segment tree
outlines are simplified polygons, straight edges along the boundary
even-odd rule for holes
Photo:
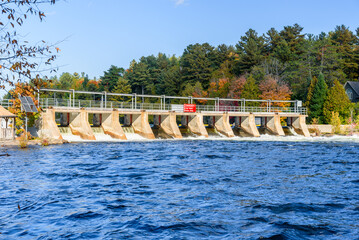
[[[38,16],[41,22],[45,17],[45,13],[40,10],[40,5],[48,3],[50,4],[54,4],[56,0],[44,0],[40,1],[34,0],[2,0],[0,4],[0,11],[3,16],[0,21],[0,27],[1,31],[0,38],[0,70],[0,88],[5,88],[5,84],[8,84],[12,86],[17,82],[34,79],[41,80],[40,75],[41,71],[41,63],[50,64],[55,60],[56,56],[54,53],[60,51],[60,49],[44,41],[33,45],[24,40],[21,34],[17,34],[17,30],[19,30],[24,23],[31,15]]]
[[[125,69],[117,67],[113,65],[112,65],[109,70],[104,72],[104,76],[101,77],[100,88],[100,90],[104,91],[113,92],[113,91],[117,85],[119,78],[123,76],[124,70]]]
[[[215,80],[211,82],[207,92],[203,95],[206,95],[212,98],[217,98],[215,97],[223,98],[227,97],[229,92],[230,83],[229,79],[225,78],[222,78],[217,81],[218,80]]]
[[[340,118],[341,122],[343,122],[348,118],[350,117],[350,109],[352,106],[352,104],[345,92],[345,90],[338,80],[334,80],[334,86],[329,89],[328,93],[323,106],[323,110],[324,122],[328,124],[331,120],[332,116],[332,112],[334,112],[338,113]]]
[[[305,104],[308,108],[310,106],[311,100],[313,96],[314,89],[318,81],[317,77],[314,76],[311,80],[310,84],[308,88],[308,91]],[[309,115],[309,112],[308,113]]]
[[[237,75],[247,73],[245,72],[250,72],[251,68],[256,65],[262,62],[264,58],[265,48],[265,40],[264,36],[258,36],[257,32],[250,28],[236,45],[237,52],[239,55],[235,72]]]
[[[132,90],[131,91],[131,87],[129,84],[128,80],[127,80],[122,77],[120,77],[117,82],[117,84],[114,89],[113,92],[113,93],[117,93],[130,94]],[[124,101],[126,98],[129,102],[130,99],[128,97],[112,96],[109,99],[109,100],[114,101]]]
[[[310,100],[308,105],[309,111],[309,120],[317,119],[320,123],[324,121],[323,114],[323,107],[324,103],[327,93],[327,86],[324,80],[324,76],[321,72],[318,77],[318,79],[313,91],[313,94]]]
[[[182,69],[181,73],[184,84],[190,83],[191,84],[195,84],[197,81],[201,83],[204,88],[206,88],[209,86],[209,82],[211,75],[212,70],[211,66],[212,64],[211,59],[213,59],[213,47],[207,43],[202,44],[189,45],[185,50],[180,61],[180,65]]]
[[[12,106],[9,109],[10,112],[16,115],[15,124],[16,134],[20,134],[24,132],[25,132],[25,119],[26,115],[29,119],[29,121],[28,125],[31,126],[33,125],[36,119],[40,117],[40,108],[38,108],[39,113],[27,113],[24,111],[22,111],[21,102],[19,98],[19,94],[21,96],[27,96],[31,97],[37,107],[38,103],[36,96],[36,93],[33,87],[40,88],[40,86],[36,84],[42,84],[42,82],[34,82],[34,80],[31,86],[29,83],[17,83],[15,84],[15,88],[9,91],[10,94],[12,98],[10,101],[12,102]],[[36,85],[38,86],[34,86],[34,84]]]
[[[290,100],[292,92],[291,91],[287,85],[283,83],[278,83],[278,80],[270,76],[267,76],[265,80],[261,84],[260,82],[259,88],[261,92],[260,98],[264,100]],[[287,107],[289,103],[278,102],[274,102],[272,106]]]
[[[248,75],[250,76],[246,79],[245,85],[244,83],[243,89],[241,94],[241,98],[248,99],[258,99],[259,97],[259,90],[258,86],[255,82],[254,77],[253,79],[252,75]],[[249,101],[247,105],[251,103]]]
[[[238,99],[242,97],[241,96],[244,86],[246,82],[246,78],[243,76],[235,78],[230,82],[229,89],[229,91],[227,95],[227,97],[234,98]]]
[[[349,30],[346,26],[342,25],[336,27],[334,32],[330,32],[330,39],[334,46],[336,46],[337,51],[340,55],[342,59],[343,69],[344,72],[349,79],[356,80],[358,77],[358,72],[359,66],[358,62],[359,58],[359,50],[358,46],[355,46],[357,39],[353,32]]]

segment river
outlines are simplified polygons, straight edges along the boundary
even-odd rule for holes
[[[262,137],[258,139],[212,140],[173,140],[101,142],[85,142],[44,147],[34,146],[24,150],[9,148],[0,150],[10,154],[0,158],[0,239],[359,239],[359,138],[322,138],[310,139]]]

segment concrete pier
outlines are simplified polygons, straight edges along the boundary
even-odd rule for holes
[[[43,112],[42,113],[42,121],[41,132],[39,135],[44,138],[51,139],[61,140],[63,139],[61,135],[60,131],[56,123],[55,118],[55,111],[52,109],[47,109]]]
[[[69,126],[71,130],[72,134],[80,136],[82,139],[87,140],[96,140],[96,139],[90,125],[88,121],[88,112],[82,109],[78,112],[71,112],[70,115],[70,122]]]
[[[234,117],[235,129],[236,134],[240,136],[249,136],[258,137],[260,136],[255,119],[260,117],[262,126],[266,128],[271,133],[282,137],[285,134],[281,125],[281,117],[287,118],[288,126],[292,126],[295,131],[299,134],[309,137],[310,135],[305,121],[306,115],[301,115],[298,113],[254,113],[228,112],[203,111],[201,112],[179,112],[160,110],[134,110],[92,109],[61,108],[47,109],[47,112],[43,114],[44,122],[48,121],[49,123],[45,123],[44,128],[55,129],[52,134],[56,138],[61,136],[59,132],[56,132],[57,127],[54,116],[55,112],[62,113],[62,121],[65,125],[68,121],[73,134],[79,135],[84,139],[96,139],[88,122],[88,114],[95,114],[99,116],[99,121],[105,133],[115,138],[126,139],[119,122],[119,115],[124,115],[124,126],[131,126],[134,132],[146,138],[151,139],[156,138],[149,123],[148,115],[154,115],[154,125],[158,127],[167,137],[182,138],[182,135],[176,121],[176,116],[180,114],[182,126],[192,133],[196,135],[208,137],[208,133],[204,125],[203,120],[204,116],[209,117],[209,125],[215,128],[217,132],[221,133],[228,137],[233,137],[234,134],[229,122],[230,117]],[[55,127],[49,127],[50,123]],[[52,111],[52,115],[48,114]],[[94,122],[98,122],[95,118]]]
[[[255,121],[255,117],[251,112],[249,115],[245,116],[241,116],[240,119],[240,125],[241,129],[242,129],[247,133],[254,137],[259,137],[260,135],[256,126]]]
[[[310,137],[310,134],[307,127],[305,120],[305,116],[304,115],[300,115],[296,117],[292,117],[292,126],[297,133],[305,136],[306,137]]]
[[[225,113],[221,116],[215,116],[214,120],[215,118],[214,126],[218,132],[219,132],[224,135],[228,137],[234,137],[234,134],[229,122],[229,114],[227,113]]]
[[[112,138],[125,140],[127,139],[125,134],[120,124],[119,119],[119,112],[117,111],[113,111],[110,113],[105,113],[101,115],[102,121],[101,126],[105,134],[107,134],[111,136]]]
[[[144,110],[137,114],[132,114],[132,126],[134,130],[134,132],[140,135],[145,138],[150,139],[155,139],[155,137],[148,121],[148,113]]]
[[[182,138],[182,135],[178,127],[176,120],[176,113],[172,112],[171,112],[167,115],[160,115],[160,119],[161,119],[160,123],[160,127],[162,128],[165,133],[175,138]]]
[[[285,134],[282,127],[281,122],[280,116],[277,113],[273,115],[275,116],[269,117],[264,117],[266,120],[265,126],[269,131],[275,135],[280,136],[285,136]]]
[[[208,134],[203,122],[203,115],[200,113],[194,113],[196,114],[189,115],[189,119],[188,126],[189,130],[193,133],[200,136],[208,137]]]

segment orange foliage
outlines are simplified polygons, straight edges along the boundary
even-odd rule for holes
[[[9,111],[16,115],[17,117],[15,121],[15,124],[18,129],[17,130],[17,134],[23,133],[25,128],[24,125],[24,121],[26,114],[24,111],[21,111],[21,102],[19,98],[19,94],[21,96],[27,96],[31,97],[37,107],[38,105],[38,101],[36,97],[36,92],[32,86],[31,86],[27,83],[16,83],[14,89],[8,92],[11,94],[11,95],[13,99],[10,99],[13,105],[9,109]],[[30,121],[30,125],[38,118],[39,114],[39,113],[28,113],[27,116],[29,117]],[[40,113],[41,108],[37,108]],[[33,81],[36,84],[41,82],[39,82]]]
[[[290,100],[292,92],[286,84],[279,84],[277,79],[276,79],[272,77],[267,77],[264,82],[262,82],[259,86],[259,88],[262,93],[260,96],[261,99],[266,100]],[[290,103],[275,102],[272,106],[285,107],[291,106],[290,105]],[[262,104],[266,106],[266,103]]]
[[[239,99],[241,98],[241,94],[243,90],[244,84],[245,86],[246,78],[243,76],[241,76],[241,77],[233,79],[229,87],[229,90],[228,97],[232,98]]]

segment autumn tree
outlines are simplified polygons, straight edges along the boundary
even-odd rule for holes
[[[223,98],[227,97],[227,96],[229,92],[230,83],[229,79],[225,78],[222,78],[218,80],[213,80],[210,84],[208,90],[205,95],[206,95],[212,98],[217,98],[215,97]]]
[[[228,91],[227,97],[234,98],[238,99],[242,97],[241,96],[244,86],[246,82],[246,78],[244,76],[238,77],[237,77],[231,80]]]
[[[325,123],[329,123],[332,117],[332,112],[334,112],[338,113],[340,118],[341,122],[343,122],[348,118],[350,117],[350,109],[352,106],[352,104],[345,92],[345,90],[338,80],[334,80],[334,84],[329,90],[327,96],[323,105],[323,111],[324,121]]]
[[[32,45],[25,40],[19,32],[25,21],[29,19],[30,16],[37,16],[41,22],[45,17],[45,13],[40,10],[41,5],[46,4],[54,4],[56,0],[44,0],[40,1],[36,0],[0,0],[0,10],[3,17],[0,19],[0,27],[1,31],[0,36],[0,56],[0,88],[5,88],[5,84],[12,86],[17,82],[24,82],[27,80],[35,79],[41,80],[41,63],[48,65],[54,61],[56,57],[55,53],[59,51],[59,49],[53,45],[42,41],[36,44]]]
[[[264,100],[290,100],[292,92],[291,91],[288,86],[284,83],[279,83],[278,80],[270,76],[267,76],[265,80],[259,85],[259,89],[261,93],[259,97]],[[284,107],[288,107],[288,103],[278,102],[274,102],[272,106]]]
[[[35,120],[39,118],[40,114],[41,113],[27,113],[24,111],[22,111],[21,102],[19,96],[27,96],[31,97],[34,102],[35,105],[38,106],[38,102],[36,96],[37,92],[33,89],[36,87],[37,88],[41,87],[37,84],[42,84],[42,82],[33,82],[31,86],[29,83],[15,83],[15,85],[14,89],[10,90],[9,92],[12,98],[10,101],[12,102],[12,106],[9,109],[9,111],[16,115],[15,124],[16,134],[20,134],[24,132],[25,132],[25,121],[26,115],[29,119],[28,125],[31,126],[34,124]],[[40,111],[40,107],[36,110]]]

